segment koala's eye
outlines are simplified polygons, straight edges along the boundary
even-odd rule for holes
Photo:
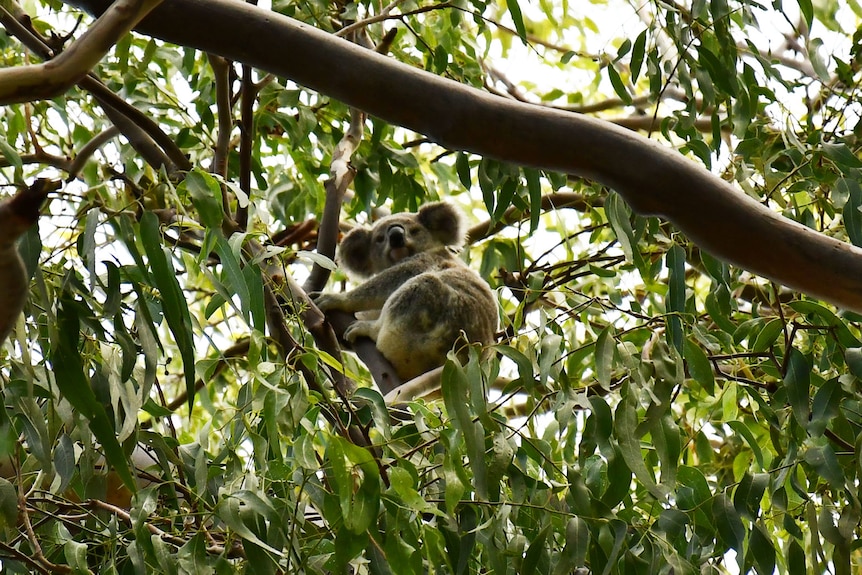
[[[414,226],[410,226],[408,229],[409,234],[414,235],[418,235],[421,231],[421,226],[415,225]]]
[[[384,243],[383,242],[385,238],[383,237],[385,236],[379,235],[374,238],[374,242],[378,244]]]

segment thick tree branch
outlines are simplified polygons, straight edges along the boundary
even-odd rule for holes
[[[161,130],[156,122],[147,115],[127,103],[90,73],[79,82],[80,87],[88,91],[105,110],[107,115],[121,122],[119,127],[132,146],[156,169],[163,164],[151,162],[161,162],[165,154],[171,161],[164,164],[169,174],[182,170],[192,169],[188,159],[172,140]],[[43,59],[49,60],[54,56],[54,52],[46,43],[45,39],[33,29],[29,16],[13,0],[5,0],[0,8],[0,21],[9,33],[17,38],[30,50]],[[164,152],[163,154],[153,152],[150,147],[153,140]]]
[[[499,98],[407,66],[276,13],[231,0],[173,0],[158,7],[137,27],[140,32],[182,45],[211,52],[278,74],[398,125],[410,128],[445,146],[527,166],[581,175],[612,187],[640,214],[661,216],[669,220],[702,248],[733,264],[841,306],[862,312],[862,251],[778,215],[678,153],[630,131],[599,120]],[[69,0],[73,4],[100,14],[109,4],[104,0]]]
[[[162,0],[117,0],[84,34],[57,57],[47,62],[33,65],[0,69],[0,104],[7,104],[51,98],[62,94],[79,81],[99,62],[115,43],[133,28],[136,23]]]

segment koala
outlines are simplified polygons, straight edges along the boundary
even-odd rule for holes
[[[416,213],[405,213],[386,216],[370,227],[357,227],[345,235],[338,250],[337,260],[352,276],[366,280],[351,292],[322,294],[316,297],[316,304],[322,311],[339,310],[347,312],[379,312],[377,319],[365,319],[369,314],[351,324],[343,337],[351,342],[362,336],[372,338],[379,350],[391,363],[402,380],[406,381],[441,365],[463,332],[467,341],[488,345],[493,342],[498,323],[496,302],[490,287],[480,276],[465,265],[452,249],[463,246],[464,232],[459,210],[446,202],[436,202],[424,206]]]
[[[38,220],[40,207],[50,191],[56,190],[59,186],[59,182],[41,179],[37,179],[33,185],[11,198],[0,202],[0,346],[4,342],[12,330],[25,304],[28,290],[28,279],[15,242]]]

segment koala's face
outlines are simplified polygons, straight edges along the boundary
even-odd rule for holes
[[[339,249],[339,260],[350,272],[359,276],[368,277],[388,268],[416,254],[448,246],[460,246],[463,241],[460,214],[454,207],[444,202],[437,202],[425,205],[416,213],[406,213],[390,215],[377,221],[372,228],[356,228],[345,236]]]
[[[370,256],[373,272],[376,273],[393,265],[417,253],[438,248],[444,245],[426,228],[419,223],[414,215],[410,214],[404,215],[399,214],[386,217],[378,221],[371,230],[371,251]]]

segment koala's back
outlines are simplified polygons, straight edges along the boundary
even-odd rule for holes
[[[450,261],[438,262],[434,269],[416,275],[402,284],[387,300],[379,316],[380,330],[376,343],[379,350],[396,368],[401,379],[409,380],[444,363],[448,352],[459,339],[462,331],[466,334],[467,342],[477,342],[487,346],[493,343],[497,322],[496,302],[488,285],[481,277],[452,256]]]

